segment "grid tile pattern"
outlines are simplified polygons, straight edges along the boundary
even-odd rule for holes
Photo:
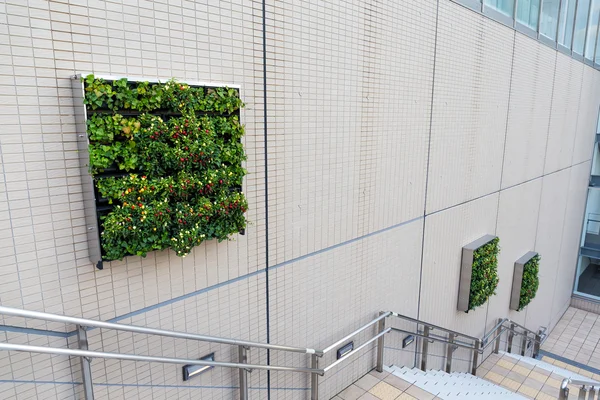
[[[549,307],[549,299],[553,298],[556,283],[563,229],[565,221],[565,212],[568,200],[568,193],[564,188],[569,188],[570,172],[568,169],[544,177],[539,209],[539,216],[537,226],[537,232],[534,251],[538,252],[544,260],[540,264],[538,293],[525,310],[526,314],[525,327],[536,330],[541,326],[547,326],[551,329],[550,321],[552,317],[552,307]],[[570,267],[571,272],[575,267]]]
[[[122,322],[261,341],[315,347],[326,346],[375,316],[379,310],[391,310],[479,336],[494,318],[508,314],[504,285],[492,304],[465,315],[455,312],[461,246],[485,234],[499,232],[507,239],[501,267],[501,285],[509,279],[513,255],[531,243],[534,216],[539,214],[534,246],[543,256],[541,292],[522,317],[530,328],[554,324],[567,304],[575,244],[563,235],[577,235],[592,133],[600,98],[597,73],[449,0],[406,1],[368,4],[357,0],[333,0],[325,2],[266,1],[267,121],[263,99],[262,2],[258,0],[149,0],[92,2],[87,0],[6,0],[0,4],[0,304],[104,320],[128,314]],[[247,234],[225,243],[208,242],[183,260],[166,251],[109,263],[99,272],[88,262],[70,76],[88,72],[115,76],[175,78],[187,81],[212,81],[239,84],[247,107],[242,111],[248,174],[243,187],[250,204]],[[238,381],[234,371],[215,370],[189,384],[181,382],[181,367],[94,361],[96,398],[232,398]],[[0,398],[73,398],[81,396],[79,362],[58,357],[0,353]],[[138,351],[145,354],[199,357],[214,349],[219,359],[235,360],[233,349],[93,330],[89,335],[92,347],[104,351]],[[375,363],[372,346],[321,380],[321,396],[332,396],[366,373]],[[271,373],[271,398],[307,398],[307,376]],[[386,337],[386,364],[414,365],[416,344],[401,350],[402,335]],[[0,331],[0,341],[75,347],[74,339]],[[4,317],[0,324],[68,332],[75,327]],[[251,373],[251,398],[264,399],[268,384],[265,373]],[[271,363],[307,366],[308,358],[271,352]],[[264,131],[268,123],[269,243],[265,239],[267,230]],[[549,127],[543,177],[540,166],[542,132]],[[251,353],[253,362],[266,362],[266,352]],[[267,322],[266,286],[269,290],[270,326]],[[357,344],[367,340],[374,330],[356,338]]]
[[[556,52],[556,64],[550,121],[544,171],[546,174],[569,166],[572,159],[574,142],[577,130],[577,116],[579,112],[584,65],[559,52]]]
[[[565,313],[555,327],[542,347],[542,349],[556,355],[568,358],[572,360],[589,366],[593,368],[600,369],[600,348],[597,347],[600,340],[600,335],[597,330],[600,325],[599,314],[570,307]],[[600,377],[594,377],[594,379],[600,379]]]
[[[553,86],[547,83],[553,82],[555,68],[556,52],[544,46],[540,46],[532,39],[523,35],[516,35],[515,40],[514,58],[510,88],[510,101],[507,126],[504,160],[502,175],[502,187],[506,188],[524,181],[538,177],[543,174],[548,129],[551,107]]]
[[[536,241],[540,199],[542,192],[543,179],[536,179],[527,183],[502,191],[499,199],[496,235],[501,238],[501,249],[498,259],[498,274],[501,283],[496,290],[496,295],[491,298],[489,303],[486,329],[492,329],[499,319],[507,317],[520,324],[525,324],[525,313],[513,311],[507,313],[507,309],[510,302],[515,261],[535,248]]]
[[[449,1],[441,1],[439,10],[438,41],[436,51],[436,68],[428,179],[427,213],[431,213],[499,190],[506,129],[514,37],[513,31],[467,9],[453,4]]]

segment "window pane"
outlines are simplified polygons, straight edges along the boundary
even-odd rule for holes
[[[591,60],[594,58],[594,52],[596,44],[596,36],[598,28],[598,24],[600,13],[600,0],[592,0],[592,6],[590,14],[590,19],[588,23],[588,28],[586,41],[585,52],[585,57]]]
[[[571,48],[572,34],[575,10],[576,6],[576,0],[563,0],[562,8],[559,23],[559,33],[558,42],[562,45],[568,48]]]
[[[539,11],[539,4],[540,0],[519,0],[517,10],[517,21],[524,25],[537,31],[537,26]]]
[[[553,40],[557,39],[556,38],[556,33],[558,21],[558,16],[560,0],[543,0],[542,5],[542,12],[540,24],[540,33],[545,36]]]
[[[512,18],[514,13],[514,0],[484,0],[485,5],[495,9],[500,12]]]
[[[588,19],[588,14],[590,7],[590,0],[579,0],[577,8],[577,13],[575,23],[575,29],[573,45],[573,51],[578,54],[583,55],[584,46]]]
[[[596,42],[595,62],[596,63],[600,63],[600,40],[598,40]],[[598,38],[599,39],[600,39],[600,37]]]

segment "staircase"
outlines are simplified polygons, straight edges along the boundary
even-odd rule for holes
[[[527,398],[522,396],[491,382],[467,373],[456,372],[452,373],[430,370],[425,372],[415,368],[391,366],[385,370],[400,378],[441,399],[447,400],[454,399],[468,400],[473,399],[481,400],[492,399],[520,400]]]
[[[576,398],[581,399],[596,399],[593,387],[597,387],[598,383],[572,370],[533,358],[500,351],[499,353],[490,355],[477,371],[478,376],[463,372],[447,372],[436,370],[424,370],[403,366],[386,366],[383,373],[372,372],[339,394],[335,400],[371,399],[426,400],[437,399],[448,400],[461,399],[505,399],[509,400],[530,399],[542,400]],[[585,381],[587,386],[583,390],[577,386],[571,386],[571,394],[561,391],[561,386],[568,381],[574,382]]]
[[[79,349],[0,342],[0,350],[60,355],[80,358],[83,391],[85,400],[94,400],[94,387],[91,360],[95,358],[183,365],[189,376],[200,373],[208,367],[230,368],[238,371],[240,400],[249,400],[248,373],[254,370],[278,371],[310,376],[310,387],[306,388],[311,400],[320,400],[320,378],[330,371],[370,346],[376,348],[376,368],[334,398],[347,400],[482,399],[561,399],[574,398],[590,400],[595,398],[599,382],[560,366],[556,359],[553,364],[535,359],[539,354],[541,344],[547,336],[543,327],[534,332],[508,319],[502,319],[482,338],[474,337],[390,311],[381,311],[379,316],[322,350],[311,348],[289,346],[166,330],[30,311],[0,306],[0,315],[64,323],[75,327]],[[112,353],[88,349],[87,331],[91,329],[100,329],[228,345],[237,347],[238,360],[189,359],[140,354]],[[413,345],[408,351],[413,353],[420,369],[384,365],[385,345],[386,336],[402,334],[403,347]],[[298,366],[265,364],[250,359],[250,348],[305,354],[310,366]],[[373,336],[342,352],[357,335],[368,330],[376,332]],[[457,372],[454,353],[458,349],[471,355],[460,359],[462,368],[472,373]],[[427,369],[428,362],[441,357],[445,365],[445,372]],[[583,374],[583,369],[570,366]],[[321,398],[332,397],[330,392]],[[499,350],[506,347],[506,353]],[[514,351],[521,355],[510,354]]]

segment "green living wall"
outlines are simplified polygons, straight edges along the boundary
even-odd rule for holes
[[[172,80],[165,83],[131,82],[126,79],[107,81],[90,75],[83,78],[89,143],[89,166],[95,183],[101,245],[104,260],[116,260],[128,255],[144,256],[151,251],[172,248],[180,257],[188,254],[194,246],[211,239],[224,240],[245,229],[247,202],[241,188],[245,171],[241,164],[246,158],[241,139],[245,131],[239,120],[239,111],[243,104],[236,89],[220,87],[195,87]]]
[[[499,282],[497,267],[498,261],[498,255],[500,250],[499,245],[499,238],[494,238],[493,240],[475,250],[473,254],[473,258],[469,304],[468,310],[472,310],[480,306],[485,304],[488,299],[494,294]]]

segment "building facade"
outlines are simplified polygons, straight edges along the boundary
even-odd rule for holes
[[[424,0],[386,1],[126,0],[4,0],[0,5],[0,158],[0,305],[115,322],[280,344],[324,348],[386,309],[479,337],[500,319],[506,316],[536,331],[541,325],[552,329],[570,304],[582,235],[598,228],[588,188],[600,103],[597,40],[600,1],[520,1],[516,9],[512,1]],[[99,270],[89,261],[83,200],[83,175],[79,169],[72,75],[92,73],[103,76],[221,83],[240,86],[248,174],[242,187],[249,203],[247,232],[227,242],[206,241],[184,259],[167,250],[107,263]],[[237,396],[237,371],[217,368],[184,383],[180,366],[95,359],[92,363],[96,399],[173,398],[231,399]],[[0,351],[0,399],[82,398],[80,360],[59,356]],[[499,286],[487,304],[469,313],[456,311],[462,246],[488,234],[500,237]],[[197,358],[212,352],[222,362],[237,359],[236,348],[96,329],[88,332],[91,350]],[[2,316],[0,332],[1,342],[77,348],[74,326]],[[250,374],[251,399],[308,399],[308,375],[255,371]],[[539,292],[531,304],[520,313],[509,309],[514,262],[530,250],[541,254]],[[374,351],[367,349],[320,380],[323,399],[336,394],[374,366]],[[254,363],[308,366],[308,357],[256,350],[249,355]],[[414,348],[402,349],[400,338],[386,342],[386,362],[414,366]],[[580,263],[578,278],[590,268],[592,256]]]

